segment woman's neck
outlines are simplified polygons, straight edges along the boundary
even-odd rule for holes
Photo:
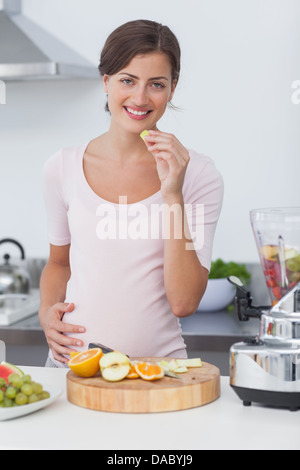
[[[152,156],[148,151],[145,144],[141,138],[139,134],[129,132],[121,128],[115,126],[111,124],[109,131],[103,136],[106,148],[111,150],[109,152],[113,159],[119,161],[120,163],[125,162],[131,162],[140,161],[145,158],[148,159]]]

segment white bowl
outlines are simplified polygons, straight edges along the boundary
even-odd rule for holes
[[[205,312],[213,311],[217,311],[224,310],[227,306],[231,304],[235,296],[236,290],[234,286],[230,284],[226,277],[219,279],[209,279],[208,282],[206,291],[198,307],[197,311],[207,311]]]

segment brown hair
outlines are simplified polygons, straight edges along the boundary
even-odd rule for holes
[[[100,62],[98,69],[101,75],[114,75],[129,64],[132,59],[137,55],[155,52],[160,52],[166,54],[170,61],[172,73],[172,81],[179,79],[180,69],[180,59],[181,53],[179,44],[177,39],[173,32],[168,27],[156,22],[148,20],[133,20],[122,25],[112,32],[107,39],[101,53]],[[106,103],[106,110],[109,110]]]

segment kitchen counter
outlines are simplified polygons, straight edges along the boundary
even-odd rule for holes
[[[66,396],[66,369],[56,369],[33,367],[23,367],[24,372],[31,374],[33,379],[45,385],[50,384],[58,386],[63,390],[63,394],[51,405],[30,415],[8,421],[0,422],[0,449],[64,449],[85,450],[89,449],[110,450],[112,458],[120,450],[126,450],[128,455],[130,450],[173,450],[180,455],[180,450],[193,450],[197,449],[214,450],[218,449],[233,450],[259,449],[278,450],[300,450],[299,432],[300,422],[300,411],[293,413],[287,410],[264,407],[257,405],[250,407],[244,407],[229,385],[228,377],[221,377],[221,396],[217,401],[202,407],[183,411],[148,414],[124,414],[93,411],[78,407],[68,402]]]

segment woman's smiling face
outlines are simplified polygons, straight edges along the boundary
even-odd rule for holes
[[[121,126],[130,132],[139,133],[145,129],[154,129],[156,124],[163,115],[168,103],[172,98],[176,86],[176,82],[172,81],[171,66],[168,58],[165,54],[156,52],[135,56],[127,66],[114,75],[103,75],[104,90],[108,95],[108,104],[113,123]]]

